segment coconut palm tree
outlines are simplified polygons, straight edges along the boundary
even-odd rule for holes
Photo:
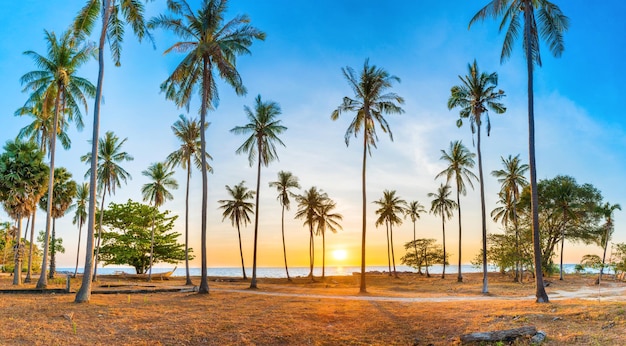
[[[501,157],[501,159],[504,169],[496,170],[492,171],[492,176],[496,177],[501,185],[501,193],[505,197],[500,199],[504,202],[503,206],[510,205],[511,217],[514,229],[516,242],[515,246],[517,258],[516,262],[515,281],[521,282],[522,278],[520,274],[521,267],[520,260],[521,256],[520,251],[520,243],[519,227],[517,213],[517,205],[519,201],[520,193],[521,189],[528,185],[528,181],[524,175],[528,170],[528,165],[520,162],[519,155],[513,157],[510,154],[507,159]],[[501,218],[505,222],[510,218]],[[492,218],[494,216],[492,211]],[[505,224],[505,228],[508,226]]]
[[[223,217],[222,221],[229,217],[232,225],[237,227],[238,236],[243,278],[245,280],[247,280],[245,269],[240,229],[241,223],[243,223],[245,227],[251,220],[249,215],[253,212],[254,203],[247,201],[253,199],[255,195],[254,191],[250,190],[244,185],[246,181],[243,181],[231,188],[230,186],[226,185],[226,189],[231,199],[217,201],[221,204],[220,209],[223,209]]]
[[[76,263],[75,271],[73,277],[75,278],[77,274],[79,260],[82,229],[86,221],[87,217],[87,209],[89,194],[89,187],[88,183],[83,183],[77,186],[76,195],[76,201],[73,207],[75,213],[73,219],[73,224],[78,225],[79,230]]]
[[[534,104],[533,75],[534,65],[541,67],[540,38],[546,41],[551,53],[556,57],[560,57],[564,49],[564,40],[563,35],[569,25],[569,20],[562,12],[558,6],[547,0],[492,0],[475,15],[469,23],[469,28],[476,22],[491,17],[495,19],[502,17],[499,31],[507,27],[501,55],[501,63],[510,57],[514,42],[518,38],[521,28],[523,33],[523,46],[526,60],[528,81],[528,113],[529,135],[529,157],[531,196],[531,210],[535,274],[536,302],[550,302],[544,287],[543,277],[541,271],[541,245],[539,232],[538,199],[536,172],[534,120]],[[519,21],[523,21],[523,25]]]
[[[219,98],[217,87],[217,76],[233,87],[238,95],[244,95],[246,91],[236,66],[236,56],[250,53],[249,48],[255,39],[264,40],[265,34],[249,24],[251,19],[245,15],[239,15],[225,23],[224,18],[227,8],[227,0],[203,0],[198,11],[194,12],[186,0],[167,0],[167,7],[172,16],[161,15],[150,20],[148,27],[153,28],[160,27],[174,32],[181,40],[165,51],[166,54],[175,51],[187,54],[161,87],[167,98],[174,101],[178,107],[189,107],[192,96],[197,90],[201,99],[200,116],[200,124],[206,124],[207,110],[216,108]],[[201,256],[201,281],[198,293],[203,294],[209,293],[206,262],[207,256],[206,248],[207,180],[206,158],[202,155]],[[207,152],[206,145],[205,132],[201,131],[201,153]]]
[[[442,279],[445,278],[445,271],[447,259],[445,241],[445,220],[450,219],[453,215],[453,210],[458,208],[457,203],[453,200],[449,198],[451,193],[449,185],[445,185],[441,184],[436,193],[428,193],[428,197],[433,198],[431,202],[431,206],[430,213],[436,215],[440,215],[442,219],[443,241],[443,264]]]
[[[201,145],[200,141],[201,131],[200,122],[196,119],[189,119],[180,114],[178,119],[171,128],[175,136],[180,141],[180,147],[175,151],[169,154],[165,162],[172,168],[179,166],[187,171],[185,209],[185,257],[186,279],[186,285],[192,285],[189,269],[189,192],[191,173],[191,164],[192,158],[197,169],[202,169]],[[206,157],[205,160],[207,172],[213,173],[212,167],[207,163],[211,158],[209,154],[205,153]]]
[[[297,177],[290,172],[286,171],[279,171],[278,174],[277,181],[269,182],[269,187],[275,187],[278,193],[277,198],[282,207],[281,218],[281,228],[283,247],[283,251],[286,273],[288,281],[291,281],[288,270],[285,241],[284,224],[284,216],[285,210],[289,210],[290,206],[290,201],[289,197],[295,197],[295,194],[289,190],[295,188],[299,189],[300,187]]]
[[[322,279],[325,279],[325,235],[328,230],[333,233],[337,233],[337,231],[343,229],[339,222],[343,220],[343,216],[341,214],[332,212],[336,207],[336,203],[327,197],[319,207],[316,214],[316,218],[315,222],[317,226],[316,235],[321,235],[323,243],[322,254],[323,261],[322,270]]]
[[[604,231],[600,237],[600,244],[603,248],[603,253],[602,264],[597,282],[597,285],[601,283],[603,271],[605,264],[606,255],[606,251],[614,230],[613,215],[616,210],[622,210],[620,204],[611,204],[608,202],[598,208],[599,212],[605,218]]]
[[[463,145],[461,141],[455,141],[450,143],[449,153],[442,149],[440,159],[448,164],[447,168],[438,174],[436,178],[446,176],[446,182],[449,184],[453,177],[456,183],[457,193],[458,219],[459,232],[458,263],[458,271],[457,282],[463,282],[461,268],[462,234],[461,217],[460,196],[461,194],[465,196],[467,191],[465,183],[467,182],[473,190],[472,179],[478,180],[477,176],[469,169],[474,168],[475,163],[474,158],[476,155],[472,153]]]
[[[50,244],[44,243],[44,249],[49,246],[50,250],[50,268],[48,274],[49,279],[54,278],[56,267],[56,225],[56,220],[64,215],[68,211],[77,192],[77,183],[71,179],[72,174],[62,167],[55,169],[55,180],[52,195],[52,208],[51,212],[52,222],[52,228]],[[39,207],[44,211],[50,204],[49,200],[50,198],[49,193],[50,189],[42,196],[39,202]],[[47,265],[47,258],[44,257],[41,271],[41,275],[45,276]]]
[[[318,190],[317,187],[313,186],[302,194],[294,196],[298,205],[298,209],[294,217],[298,219],[304,219],[303,225],[309,227],[309,247],[310,269],[309,276],[313,281],[314,277],[313,275],[314,261],[314,231],[317,227],[317,222],[319,219],[319,212],[320,208],[328,199],[328,195],[321,190]]]
[[[122,147],[128,138],[121,140],[111,131],[106,131],[104,138],[99,139],[98,151],[97,178],[98,190],[102,193],[100,210],[104,211],[104,203],[106,194],[115,194],[116,187],[121,187],[121,182],[126,183],[128,179],[132,179],[131,175],[118,164],[125,161],[132,161],[134,158],[124,151],[122,151]],[[98,228],[98,240],[95,251],[95,258],[93,268],[87,264],[85,269],[93,269],[93,280],[97,281],[97,274],[98,256],[101,242],[102,218],[104,213],[100,213],[100,218]],[[81,161],[87,162],[90,166],[85,175],[86,178],[92,175],[91,169],[95,166],[91,163],[92,159],[91,153],[87,153],[81,157]],[[90,241],[93,241],[93,237],[88,232],[87,241],[87,247],[91,248]],[[88,255],[85,261],[91,261]],[[92,194],[90,193],[89,197],[91,202]],[[84,273],[83,275],[91,276],[90,274]]]
[[[253,270],[250,288],[257,288],[256,281],[257,250],[259,206],[260,182],[261,166],[268,166],[271,161],[278,160],[275,143],[285,146],[278,136],[288,128],[281,125],[281,120],[276,119],[281,113],[280,105],[273,101],[262,102],[260,94],[255,98],[255,104],[254,111],[247,106],[243,107],[247,117],[250,122],[243,126],[238,126],[230,130],[235,134],[250,135],[236,151],[237,154],[248,153],[249,166],[253,166],[255,158],[257,162],[257,179],[256,190],[255,213],[254,248],[253,257]]]
[[[407,205],[406,201],[397,196],[395,190],[384,190],[382,199],[372,202],[380,207],[375,213],[379,216],[376,222],[376,226],[384,224],[387,226],[387,239],[388,259],[389,261],[389,249],[391,249],[391,257],[393,265],[393,272],[395,277],[399,277],[397,275],[395,263],[395,256],[393,242],[393,225],[402,225],[402,220],[399,215],[402,215]],[[389,274],[391,277],[391,268]]]
[[[75,302],[80,303],[89,301],[91,293],[91,283],[95,277],[97,265],[97,251],[94,256],[94,245],[96,206],[96,190],[99,170],[97,166],[99,162],[100,112],[103,91],[105,42],[108,42],[113,61],[116,66],[121,66],[121,53],[125,30],[125,24],[129,26],[141,42],[143,36],[149,35],[145,27],[144,14],[144,7],[140,0],[125,1],[117,0],[87,0],[85,5],[79,12],[73,23],[74,34],[80,37],[86,37],[90,35],[98,19],[101,18],[101,27],[98,44],[98,74],[94,106],[94,111],[90,167],[88,219],[87,228],[87,244],[84,274],[81,286],[76,295]]]
[[[483,256],[483,284],[482,293],[487,295],[488,291],[487,262],[486,256],[487,252],[486,209],[485,205],[484,188],[484,182],[482,165],[481,146],[481,128],[484,120],[486,124],[487,134],[489,136],[491,127],[488,112],[490,109],[497,114],[503,114],[506,110],[503,104],[498,101],[505,96],[503,90],[495,90],[498,79],[497,73],[488,74],[484,72],[480,73],[475,59],[473,64],[468,65],[468,75],[463,77],[459,76],[462,84],[452,87],[451,91],[451,95],[448,101],[448,109],[460,107],[460,117],[457,121],[457,126],[462,127],[464,117],[469,119],[472,133],[477,132],[477,147],[480,189],[481,195],[481,204]]]
[[[161,162],[157,162],[149,166],[147,170],[142,171],[142,175],[143,175],[151,180],[151,182],[144,184],[141,190],[144,201],[148,201],[154,205],[156,213],[159,207],[168,200],[172,200],[173,196],[168,189],[178,189],[178,182],[173,178],[174,172],[169,169],[167,165]],[[151,281],[151,277],[153,264],[154,244],[154,230],[155,226],[154,213],[151,234],[151,246],[149,270],[148,277],[148,281]]]
[[[407,204],[404,210],[404,217],[410,217],[413,224],[413,242],[415,254],[417,254],[417,252],[416,223],[417,219],[419,219],[421,214],[422,213],[426,212],[423,205],[417,201],[412,201]],[[421,267],[419,267],[419,273],[421,276]]]
[[[32,122],[21,129],[18,134],[19,138],[33,141],[39,143],[39,147],[45,155],[50,155],[49,149],[51,145],[53,129],[54,112],[51,108],[55,105],[48,103],[46,105],[45,100],[38,100],[29,103],[25,106],[19,108],[15,113],[16,116],[31,116]],[[69,124],[66,118],[62,116],[58,118],[57,131],[57,138],[65,150],[69,149],[71,145],[71,140],[67,132],[69,128]]]
[[[390,74],[382,68],[378,68],[374,65],[370,66],[367,58],[359,76],[351,67],[342,68],[342,72],[355,94],[354,98],[344,97],[343,102],[331,115],[331,120],[337,120],[341,113],[352,112],[356,113],[345,134],[345,141],[347,146],[351,136],[356,136],[363,130],[362,188],[362,226],[361,249],[361,268],[360,293],[366,293],[365,263],[366,217],[366,163],[367,153],[371,154],[371,148],[376,146],[378,139],[376,132],[376,124],[380,125],[382,131],[388,134],[393,142],[393,136],[389,125],[384,117],[385,114],[400,114],[405,111],[399,106],[404,104],[404,99],[392,92],[387,92],[395,82],[400,82],[399,78]]]

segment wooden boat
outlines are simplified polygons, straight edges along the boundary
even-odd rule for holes
[[[116,273],[116,275],[125,279],[147,280],[148,278],[148,274],[130,274],[123,272],[121,273]],[[169,280],[169,277],[174,273],[177,268],[176,266],[173,270],[167,272],[159,273],[152,273],[152,280],[160,279],[161,280]]]

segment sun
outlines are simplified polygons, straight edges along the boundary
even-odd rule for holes
[[[336,249],[338,250],[334,250],[332,254],[334,259],[340,261],[347,259],[348,255],[347,251],[343,249]]]

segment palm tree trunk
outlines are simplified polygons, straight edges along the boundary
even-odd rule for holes
[[[462,237],[461,213],[460,200],[460,191],[459,184],[457,184],[457,196],[458,218],[459,236],[458,253],[459,251],[458,260],[458,269],[457,282],[461,283],[463,281],[461,265]]]
[[[390,238],[391,256],[393,265],[393,269],[394,277],[398,278],[397,271],[396,272],[395,257],[393,243],[393,231],[391,221],[389,224],[390,234]]]
[[[425,245],[424,252],[425,269],[426,275],[429,279],[431,276],[429,273],[428,255],[427,245],[426,247]]]
[[[390,248],[389,229],[389,224],[387,220],[385,221],[386,231],[387,246],[388,264],[388,275],[391,276],[392,276],[391,271],[391,265]]]
[[[513,213],[515,233],[516,260],[515,263],[516,268],[515,269],[515,281],[521,283],[523,280],[523,276],[521,272],[521,263],[520,258],[521,256],[520,252],[519,229],[518,225],[516,207],[517,203],[516,198],[514,198]]]
[[[609,227],[605,227],[607,228],[605,238],[603,249],[603,253],[602,264],[597,282],[598,286],[600,284],[602,279],[603,271],[605,265],[606,253],[609,241],[609,232],[610,228]]]
[[[55,275],[56,267],[56,230],[55,232],[56,226],[56,218],[53,218],[52,233],[50,245],[50,269],[48,275],[48,279],[53,279]]]
[[[486,218],[484,190],[484,182],[482,165],[481,146],[481,124],[477,123],[477,148],[479,172],[480,191],[481,203],[481,215],[482,237],[482,247],[483,251],[482,255],[483,263],[483,281],[482,294],[488,294],[488,280],[487,257],[487,241]]]
[[[366,274],[365,270],[366,262],[365,252],[366,236],[366,165],[367,143],[368,136],[367,135],[367,131],[364,131],[363,139],[363,154],[362,177],[362,228],[361,251],[361,272],[360,289],[360,293],[366,293]]]
[[[413,221],[413,235],[414,235],[413,239],[414,249],[416,257],[416,262],[417,260],[417,255],[418,253],[417,249],[416,236],[416,223],[417,222]],[[418,266],[418,274],[422,274],[421,270],[421,266]]]
[[[193,284],[190,278],[189,259],[189,246],[188,248],[189,240],[189,186],[191,173],[190,158],[187,162],[187,182],[186,189],[185,212],[185,257],[186,277],[186,281],[185,285],[193,285]]]
[[[531,25],[532,20],[531,16],[533,8],[530,4],[525,3],[524,20],[525,21],[524,28],[524,45],[526,48],[526,55],[528,79],[528,113],[529,135],[529,161],[531,200],[532,227],[535,274],[536,302],[541,303],[546,303],[550,301],[545,290],[542,272],[542,266],[538,210],[538,199],[536,169],[535,145],[534,106],[533,81],[533,63],[531,51],[531,45],[528,41],[532,34],[531,29]]]
[[[247,280],[247,278],[245,270],[244,260],[242,248],[242,243],[241,239],[240,230],[239,220],[237,220],[237,227],[239,243],[240,253],[242,269],[243,277],[244,280]]]
[[[325,232],[322,232],[323,244],[323,260],[322,275],[322,279],[326,278],[325,277]]]
[[[153,211],[152,220],[151,241],[151,246],[149,264],[148,282],[151,282],[151,278],[153,263],[154,247],[154,243],[155,223],[155,214]],[[156,210],[156,205],[155,208]]]
[[[312,281],[314,281],[314,272],[313,274],[314,266],[315,251],[314,248],[314,235],[311,223],[310,230],[310,272],[309,276],[311,277]]]
[[[208,179],[206,165],[206,141],[205,130],[206,124],[207,102],[209,102],[209,89],[211,85],[209,78],[210,78],[211,68],[208,57],[204,56],[203,59],[203,79],[202,83],[201,118],[201,129],[200,133],[201,137],[201,165],[202,184],[201,221],[201,280],[198,292],[200,294],[208,294],[209,290],[207,274],[207,248],[206,244],[207,238],[207,199]]]
[[[16,249],[14,253],[14,270],[13,285],[22,285],[21,276],[21,261],[22,263],[21,256],[21,238],[22,218],[20,214],[18,214],[18,227],[16,235],[17,242]],[[44,271],[45,273],[45,268]]]
[[[284,215],[285,209],[284,205],[282,205],[281,222],[282,239],[283,245],[283,250],[285,266],[286,273],[288,281],[292,281],[289,275],[287,262],[286,251],[285,241],[284,224]]]
[[[564,221],[563,222],[563,226],[561,230],[561,238],[560,259],[560,276],[559,280],[563,281],[563,259],[564,249],[565,231],[565,227],[567,220],[567,215],[565,210],[563,216]]]
[[[97,244],[95,250],[94,262],[93,275],[92,281],[94,282],[98,281],[97,280],[98,257],[101,244],[101,239],[102,227],[104,211],[104,204],[107,187],[105,186],[102,193],[103,193],[101,202],[99,222],[98,232],[98,236]]]
[[[88,302],[91,295],[91,289],[92,275],[94,268],[94,243],[96,204],[97,163],[100,111],[100,106],[102,99],[102,90],[104,74],[104,51],[106,38],[107,28],[111,12],[110,0],[103,0],[103,4],[102,27],[99,40],[98,59],[99,68],[96,93],[95,97],[92,142],[90,177],[88,223],[86,244],[85,265],[82,283],[80,288],[76,295],[75,300],[76,303]]]
[[[34,233],[35,229],[36,211],[36,207],[33,211],[31,225],[30,243],[29,246],[29,255],[27,268],[27,273],[26,277],[24,281],[26,283],[30,283],[31,281],[32,264],[33,252]],[[38,204],[38,201],[35,203]]]
[[[77,250],[76,263],[75,272],[73,276],[75,278],[77,274],[78,267],[79,261],[80,248],[82,231],[83,224],[82,219],[82,218],[78,220],[79,224],[79,233]]]
[[[443,241],[443,267],[442,274],[441,278],[443,279],[445,278],[446,260],[446,249],[445,230],[445,215],[442,209],[442,221]]]
[[[257,181],[255,201],[255,222],[254,239],[253,262],[253,270],[251,283],[250,288],[255,290],[257,287],[256,273],[257,263],[257,246],[258,236],[259,204],[260,183],[261,167],[261,158],[262,152],[261,137],[258,137],[257,140],[258,159],[257,172]]]

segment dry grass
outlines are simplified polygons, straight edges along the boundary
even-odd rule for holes
[[[290,283],[283,279],[261,279],[257,291],[247,291],[248,283],[237,280],[211,281],[209,296],[192,293],[108,294],[93,294],[89,304],[75,304],[73,294],[0,294],[0,344],[17,345],[331,345],[343,344],[408,345],[456,345],[461,334],[533,325],[547,333],[546,345],[611,345],[626,344],[625,304],[623,293],[616,301],[600,295],[586,299],[554,299],[548,304],[534,304],[532,283],[516,284],[508,277],[495,274],[490,277],[490,299],[481,301],[481,274],[466,274],[464,283],[456,283],[456,275],[449,275],[445,280],[406,274],[397,279],[382,275],[368,276],[368,294],[358,295],[358,276],[325,278],[312,283],[309,279],[299,278]],[[558,297],[557,291],[575,291],[583,288],[598,290],[591,277],[571,275],[561,282],[555,277],[547,289],[550,297]],[[417,300],[435,297],[463,297],[462,301],[435,302]],[[626,285],[618,282],[604,282],[598,293]],[[113,281],[102,278],[100,284],[127,285],[131,287],[140,283]],[[153,285],[184,285],[183,279],[155,283]],[[9,277],[0,277],[0,289],[11,288]],[[410,298],[414,301],[385,301],[376,297]],[[517,340],[514,345],[528,345],[529,340]],[[54,284],[64,288],[64,279]],[[76,289],[80,283],[77,279],[71,286]]]

